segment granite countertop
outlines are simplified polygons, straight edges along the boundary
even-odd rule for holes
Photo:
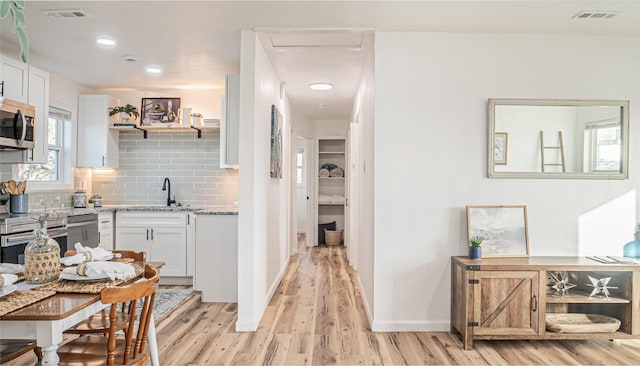
[[[91,208],[72,208],[60,210],[67,213],[67,216],[73,216],[98,213],[103,212],[130,211],[142,211],[173,212],[192,212],[197,215],[237,215],[238,211],[236,207],[232,206],[205,206],[201,207],[181,206],[135,205],[108,205],[103,207]]]

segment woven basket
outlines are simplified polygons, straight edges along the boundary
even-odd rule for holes
[[[29,253],[25,252],[25,274],[26,282],[30,284],[43,284],[58,279],[60,271],[60,253],[59,249],[54,251],[45,253]]]
[[[328,245],[340,245],[342,242],[342,237],[343,231],[341,230],[336,231],[324,229],[325,235],[325,243]]]

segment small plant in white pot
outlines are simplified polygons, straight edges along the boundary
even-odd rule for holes
[[[139,113],[136,107],[130,104],[126,104],[125,106],[119,106],[110,108],[109,116],[115,115],[119,113],[120,117],[123,121],[128,122],[133,116],[135,121],[139,117]]]
[[[202,125],[202,121],[203,115],[199,113],[192,113],[191,116],[193,125],[196,126]]]
[[[469,258],[478,260],[482,258],[481,245],[484,240],[485,239],[481,236],[473,236],[475,237],[471,237],[469,241],[470,245],[469,250]]]

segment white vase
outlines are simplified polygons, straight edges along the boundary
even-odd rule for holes
[[[186,127],[191,126],[191,112],[192,108],[183,108],[182,111],[182,115],[181,124]]]

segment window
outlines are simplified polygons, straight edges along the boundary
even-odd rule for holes
[[[296,180],[297,186],[304,186],[305,183],[304,170],[303,164],[304,160],[304,149],[297,149],[296,158]]]
[[[18,180],[25,180],[36,184],[31,187],[43,189],[58,189],[65,185],[70,184],[71,174],[69,150],[70,145],[71,113],[67,111],[54,107],[50,107],[48,121],[48,156],[47,163],[43,164],[18,164],[14,174]]]
[[[586,124],[585,129],[585,149],[589,158],[589,165],[590,171],[599,172],[619,172],[621,160],[621,127],[619,122],[615,121],[601,121]]]

